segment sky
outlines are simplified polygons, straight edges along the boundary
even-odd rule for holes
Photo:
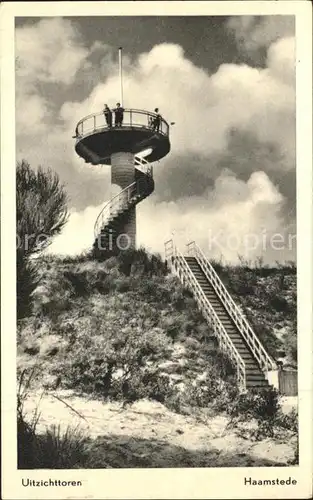
[[[61,235],[54,239],[49,252],[74,255],[90,247],[93,241],[93,226],[98,213],[111,194],[109,166],[89,166],[75,153],[73,136],[76,124],[83,116],[102,110],[104,101],[113,107],[119,97],[118,64],[118,47],[123,46],[124,107],[149,110],[158,107],[166,120],[175,123],[170,132],[171,153],[154,166],[155,192],[137,206],[137,242],[151,251],[163,253],[164,241],[174,236],[180,249],[190,240],[195,240],[209,257],[235,263],[240,255],[250,260],[260,257],[271,263],[295,259],[296,196],[295,141],[295,35],[294,18],[285,16],[187,17],[122,17],[16,18],[16,140],[17,160],[25,159],[35,168],[40,165],[54,169],[64,183],[69,197],[70,218]]]

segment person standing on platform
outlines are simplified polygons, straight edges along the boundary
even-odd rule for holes
[[[106,105],[105,103],[103,112],[106,120],[107,125],[110,129],[112,126],[112,112],[108,106],[107,103]]]
[[[156,117],[153,119],[152,126],[153,130],[159,132],[159,130],[162,116],[159,114],[159,108],[155,108]]]
[[[117,103],[116,106],[115,110],[114,108],[115,118],[115,126],[117,127],[121,127],[123,122],[124,113],[124,109],[125,108],[121,107],[120,103]]]

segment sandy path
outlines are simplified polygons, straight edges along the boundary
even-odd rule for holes
[[[62,390],[54,393],[83,416],[84,420],[63,403],[52,396],[52,393],[46,393],[40,400],[40,393],[30,395],[25,404],[26,414],[30,417],[38,404],[41,415],[38,424],[38,432],[54,424],[60,425],[63,431],[69,426],[84,429],[87,435],[97,440],[100,446],[106,447],[106,455],[111,459],[107,462],[113,466],[133,467],[138,466],[170,467],[181,466],[224,466],[283,465],[294,458],[295,440],[289,443],[268,439],[258,442],[253,442],[238,436],[234,431],[225,429],[228,421],[226,417],[221,415],[209,419],[207,423],[199,423],[194,417],[181,415],[172,412],[160,403],[142,400],[124,409],[117,403],[105,403],[76,395],[71,391]],[[125,465],[113,465],[122,463]]]

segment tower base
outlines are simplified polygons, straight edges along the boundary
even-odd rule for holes
[[[120,191],[112,200],[111,210],[109,223],[105,227],[98,236],[94,244],[94,253],[95,257],[101,260],[108,258],[109,256],[116,255],[120,252],[136,248],[136,205],[130,201],[136,194],[137,185],[135,171],[135,162],[133,153],[119,152],[111,155],[111,183],[120,187]]]
[[[135,183],[135,165],[134,154],[127,152],[119,152],[111,155],[111,183],[117,185],[121,188],[119,204],[120,203],[121,207],[125,206],[129,201],[129,195],[130,191],[125,188]],[[136,248],[136,208],[134,205],[123,218],[120,225],[115,234],[115,241],[118,250],[123,250],[131,248]],[[134,185],[131,191],[137,189]]]

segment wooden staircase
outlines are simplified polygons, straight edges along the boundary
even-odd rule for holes
[[[237,371],[238,385],[244,390],[265,388],[269,386],[267,375],[270,371],[278,369],[241,311],[235,303],[213,267],[196,244],[192,242],[187,245],[187,256],[182,255],[175,246],[173,240],[165,242],[165,254],[166,260],[173,271],[185,286],[191,290],[200,310],[212,328],[222,350],[226,352]]]
[[[246,388],[248,389],[254,387],[266,387],[269,385],[262,370],[261,370],[250,349],[244,340],[240,332],[229,315],[216,293],[214,289],[206,277],[195,257],[185,257],[186,260],[191,271],[194,275],[207,298],[213,307],[231,340],[245,364],[246,378]]]

